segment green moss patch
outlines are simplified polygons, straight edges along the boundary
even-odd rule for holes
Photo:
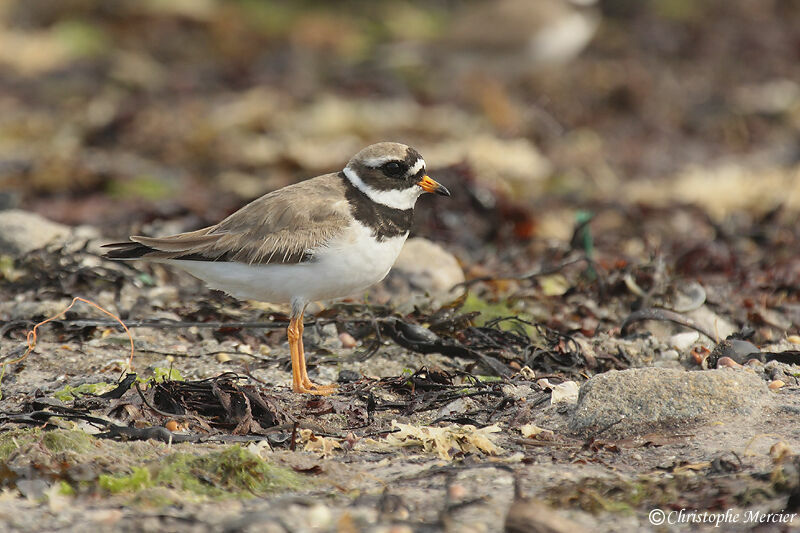
[[[37,428],[22,428],[7,431],[0,433],[0,463],[8,460],[12,453],[19,449],[24,451],[34,445],[44,453],[48,453],[52,455],[62,455],[66,453],[79,454],[85,454],[95,449],[95,439],[82,431],[59,430],[43,431]]]
[[[150,442],[119,442],[97,439],[83,432],[59,429],[48,431],[26,428],[0,432],[0,465],[12,467],[0,470],[0,478],[12,485],[18,480],[18,472],[30,471],[36,477],[43,477],[60,483],[59,492],[65,495],[119,495],[131,504],[152,507],[159,507],[191,500],[246,498],[299,489],[308,485],[309,480],[289,469],[274,465],[237,445],[208,452],[209,447],[188,444],[172,445],[172,454],[164,443]],[[70,473],[74,467],[79,467],[82,481],[75,481]],[[26,469],[27,465],[35,465],[35,469]]]
[[[481,313],[472,320],[476,326],[484,326],[491,321],[502,318],[516,317],[522,320],[530,321],[533,318],[528,314],[512,308],[507,301],[490,302],[479,297],[472,293],[468,293],[464,301],[459,310],[463,313],[477,312]],[[519,330],[535,340],[540,336],[535,328],[527,324],[513,320],[511,321],[501,321],[497,324],[500,329],[510,331]]]
[[[160,461],[147,467],[134,467],[132,473],[125,475],[100,475],[99,482],[100,487],[114,494],[125,493],[133,493],[155,487],[163,487],[215,499],[256,496],[301,488],[301,478],[293,471],[270,464],[248,451],[238,446],[233,446],[222,451],[198,455],[186,453],[173,453]]]
[[[41,441],[44,447],[49,451],[55,454],[67,452],[74,452],[79,454],[83,454],[91,452],[95,450],[95,439],[82,431],[58,430],[44,432],[41,438]]]
[[[27,446],[40,438],[41,434],[41,430],[37,429],[13,429],[8,431],[0,432],[0,463],[6,463],[10,455],[19,448]]]
[[[98,483],[101,488],[112,493],[130,492],[151,487],[154,483],[151,475],[149,469],[142,467],[133,467],[133,472],[129,475],[116,475],[104,474],[99,476]]]
[[[176,369],[171,367],[168,368],[164,367],[155,367],[153,371],[155,381],[184,381],[184,379],[180,372]]]

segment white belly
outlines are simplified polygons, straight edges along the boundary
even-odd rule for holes
[[[165,260],[164,263],[180,267],[196,277],[206,282],[209,287],[223,291],[235,297],[275,303],[289,303],[295,300],[308,301],[327,300],[353,295],[384,279],[394,263],[408,235],[406,234],[379,242],[372,237],[369,229],[359,223],[355,223],[339,237],[313,253],[313,261],[297,264],[248,265],[244,263],[180,260]]]

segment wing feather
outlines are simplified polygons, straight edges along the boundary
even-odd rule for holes
[[[131,236],[131,242],[110,244],[106,257],[114,259],[177,259],[214,261],[221,260],[257,264],[302,262],[309,259],[309,250],[323,245],[343,231],[350,222],[349,206],[345,198],[343,182],[337,174],[329,174],[291,185],[266,195],[248,204],[216,225],[190,232],[160,238]]]

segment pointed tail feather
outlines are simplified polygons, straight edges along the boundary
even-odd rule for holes
[[[151,248],[138,242],[123,242],[119,243],[112,243],[103,245],[103,248],[111,248],[103,256],[104,258],[116,260],[129,260],[141,258],[149,253],[155,251]]]

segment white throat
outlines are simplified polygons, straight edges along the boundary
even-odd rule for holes
[[[413,208],[418,198],[424,190],[416,184],[406,189],[398,190],[377,190],[372,188],[368,185],[349,167],[345,167],[343,173],[353,185],[373,201],[391,208],[405,210]]]

